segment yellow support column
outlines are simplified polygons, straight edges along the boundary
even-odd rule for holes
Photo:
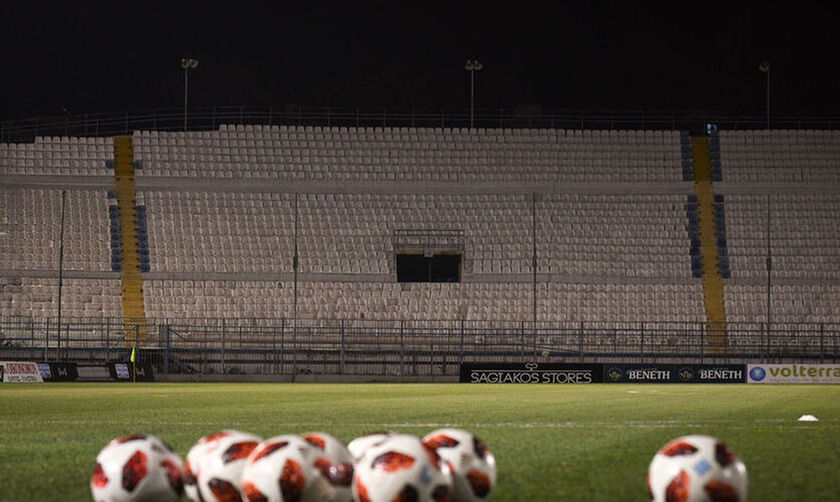
[[[706,342],[709,353],[721,353],[725,350],[726,318],[724,283],[720,273],[715,217],[709,144],[709,137],[694,137],[691,141],[694,173],[695,177],[694,192],[697,197],[697,207],[700,238],[700,252],[702,267],[702,280],[706,321]]]
[[[137,225],[135,179],[132,138],[128,136],[114,137],[115,169],[115,189],[119,209],[121,234],[121,286],[124,326],[127,345],[142,345],[146,337],[143,287],[140,266]]]

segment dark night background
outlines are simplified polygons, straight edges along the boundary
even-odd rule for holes
[[[463,68],[465,59],[478,58],[486,68],[476,75],[476,108],[540,105],[545,109],[694,110],[762,114],[765,101],[765,76],[756,68],[763,59],[772,61],[772,114],[828,115],[838,113],[838,10],[832,2],[765,3],[757,7],[736,2],[673,2],[664,7],[634,2],[578,2],[541,3],[391,2],[386,3],[318,2],[247,4],[242,2],[208,3],[31,3],[3,2],[0,7],[3,72],[0,78],[0,121],[83,113],[180,107],[183,100],[182,55],[200,59],[200,67],[190,74],[190,106],[299,104],[336,107],[467,108],[470,78]]]

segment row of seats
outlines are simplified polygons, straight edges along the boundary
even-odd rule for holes
[[[307,318],[428,319],[531,320],[533,313],[532,284],[424,284],[368,283],[300,283],[298,287],[298,315]],[[689,322],[702,322],[702,289],[697,285],[613,285],[539,283],[537,291],[538,318],[543,320],[642,322],[657,318]],[[274,283],[247,281],[147,281],[147,315],[156,319],[244,317],[278,318],[293,316],[293,284],[289,282]],[[825,285],[774,285],[771,290],[771,320],[780,323],[834,323],[840,314],[840,287]],[[5,316],[52,317],[57,315],[58,285],[55,279],[17,278],[0,278],[0,311]],[[67,317],[120,317],[119,280],[91,279],[65,279],[63,286],[63,315]],[[727,287],[726,304],[729,321],[735,323],[760,323],[766,320],[767,289],[763,286],[731,285]]]
[[[840,285],[781,285],[777,284],[770,287],[770,321],[776,323],[836,323],[840,317]],[[731,285],[726,287],[726,299],[727,317],[730,322],[766,322],[768,293],[766,286],[746,285]]]
[[[107,137],[36,137],[34,143],[0,143],[0,175],[94,175],[99,176],[112,175],[113,171],[108,168],[108,163],[114,161],[113,144],[112,139]]]
[[[381,275],[392,272],[395,230],[458,230],[463,232],[462,250],[466,270],[474,274],[512,274],[533,272],[533,210],[536,209],[538,273],[652,277],[657,276],[690,277],[690,263],[681,196],[604,196],[552,195],[534,203],[525,195],[422,195],[332,194],[300,195],[297,204],[297,231],[294,220],[294,199],[293,195],[148,191],[142,194],[148,217],[153,272],[213,272],[223,265],[227,271],[257,272],[270,271],[291,272],[292,256],[297,245],[302,271],[320,273],[358,273],[356,269]]]
[[[748,195],[736,195],[726,196],[726,209],[727,241],[732,277],[765,277],[767,270],[768,245],[772,263],[772,273],[775,278],[796,278],[807,277],[824,279],[840,277],[840,232],[837,221],[840,210],[840,195],[818,194],[775,194],[770,196]]]
[[[297,291],[297,313],[302,318],[340,318],[386,320],[404,319],[409,320],[466,319],[470,320],[527,321],[533,319],[533,285],[525,283],[490,284],[474,283],[299,283]],[[539,283],[537,295],[537,312],[539,320],[608,320],[641,321],[649,319],[651,314],[675,320],[698,322],[703,319],[702,296],[699,285],[604,285],[596,288],[580,284]],[[294,313],[294,286],[292,282],[148,281],[146,288],[147,315],[154,318],[273,317],[291,317]]]
[[[119,279],[84,279],[66,278],[62,281],[61,290],[62,318],[95,317],[122,317],[122,309],[120,283]],[[9,278],[0,277],[0,317],[22,316],[39,318],[54,317],[58,316],[59,283],[57,279],[19,277]]]
[[[317,319],[421,320],[454,319],[500,321],[529,321],[533,319],[533,285],[525,283],[329,283],[300,282],[297,288],[297,313],[300,318]],[[704,321],[702,287],[698,284],[687,285],[667,284],[583,284],[537,283],[537,320],[566,321],[645,322],[655,319],[689,322]],[[294,314],[295,289],[293,282],[154,280],[145,282],[146,314],[151,319],[250,318],[291,318]],[[840,287],[833,285],[777,285],[771,287],[771,321],[777,323],[833,323],[840,317]],[[58,281],[53,278],[0,278],[0,316],[55,317],[58,312]],[[62,293],[62,316],[67,317],[120,317],[121,311],[119,279],[64,279]],[[767,318],[767,290],[764,286],[732,284],[726,287],[726,306],[729,323],[764,323]]]
[[[813,183],[828,182],[840,182],[840,131],[813,131],[773,130],[771,131],[720,131],[720,152],[724,180],[736,182],[809,182]]]
[[[297,236],[293,194],[148,191],[138,193],[138,203],[147,207],[152,272],[290,272],[296,243],[302,272],[392,274],[395,230],[460,230],[463,236],[457,247],[463,253],[465,271],[475,274],[528,274],[533,272],[533,216],[537,225],[537,264],[539,273],[620,277],[691,277],[683,196],[623,195],[549,195],[532,202],[526,195],[303,194],[298,197]],[[840,195],[772,195],[770,202],[770,250],[774,260],[775,278],[836,278],[840,273],[840,234],[835,218],[840,211]],[[61,195],[59,190],[9,186],[0,188],[0,202],[5,209],[0,224],[0,268],[57,270],[61,232]],[[110,269],[110,240],[106,190],[68,190],[65,218],[64,269],[103,271]],[[726,197],[728,254],[733,277],[756,278],[766,275],[767,235],[767,199],[762,196],[735,195]]]
[[[218,131],[191,133],[164,133],[141,131],[134,134],[135,156],[142,166],[139,176],[234,178],[241,179],[257,178],[307,180],[405,181],[574,181],[677,181],[681,179],[679,132],[635,131],[630,134],[608,134],[601,131],[521,130],[506,134],[505,130],[353,128],[298,128],[281,126],[262,128],[243,126],[242,131],[223,127]]]
[[[58,270],[61,252],[62,230],[61,223],[62,191],[57,189],[37,188],[10,185],[0,186],[0,269],[47,270]],[[107,190],[66,190],[63,239],[63,263],[65,270],[101,271],[110,269],[110,241]]]

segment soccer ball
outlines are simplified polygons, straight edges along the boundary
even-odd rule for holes
[[[453,487],[452,502],[478,502],[486,500],[495,486],[497,476],[494,456],[482,441],[469,432],[461,429],[442,429],[431,432],[423,438],[423,443],[435,450],[445,462],[448,462],[453,475]]]
[[[434,450],[423,444],[419,438],[409,435],[395,434],[368,448],[356,464],[353,485],[353,501],[358,502],[388,502],[399,501],[430,502],[449,502],[452,488],[452,476],[449,467]]]
[[[188,487],[195,486],[187,491],[194,502],[226,502],[232,500],[240,500],[240,479],[247,458],[261,441],[259,436],[235,430],[223,430],[200,439],[188,454]]]
[[[652,502],[742,502],[747,500],[748,481],[746,468],[731,449],[713,437],[702,435],[691,435],[678,438],[665,445],[654,457],[648,469],[648,487]]]
[[[318,475],[313,463],[314,455],[313,447],[301,437],[296,435],[280,435],[261,442],[250,454],[242,472],[241,485],[242,493],[249,502],[309,502],[323,499],[312,494],[313,483]]]
[[[394,433],[389,432],[375,432],[360,436],[352,440],[347,444],[347,448],[355,462],[359,460],[368,448],[382,441]]]
[[[197,481],[197,477],[201,469],[203,458],[218,448],[220,440],[233,434],[239,434],[239,431],[227,430],[223,430],[200,438],[189,451],[185,459],[185,470],[184,475],[185,493],[188,499],[193,502],[200,502]]]
[[[313,459],[314,466],[320,474],[314,483],[313,491],[318,493],[318,500],[329,502],[349,502],[352,498],[351,486],[353,475],[353,457],[348,449],[340,440],[329,434],[321,432],[304,433],[303,437],[312,447]]]
[[[96,464],[90,482],[92,497],[95,502],[137,502],[146,501],[175,502],[179,501],[184,491],[182,460],[163,440],[151,435],[138,434],[114,439],[100,451],[96,458]]]

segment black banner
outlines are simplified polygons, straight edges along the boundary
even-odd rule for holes
[[[501,384],[511,383],[528,384],[585,384],[601,382],[603,377],[602,372],[603,368],[601,364],[515,363],[465,363],[460,365],[460,383],[478,383]]]
[[[741,364],[702,365],[694,364],[604,364],[603,369],[604,382],[611,383],[746,383],[746,366]]]
[[[111,363],[107,365],[112,379],[116,381],[129,382],[135,380],[149,382],[154,381],[154,376],[151,364],[147,363],[136,363],[136,375],[133,375],[134,368],[132,363],[128,362],[124,362],[120,363]]]
[[[77,363],[54,363],[40,362],[37,363],[40,374],[45,382],[67,382],[76,381],[78,378]]]

